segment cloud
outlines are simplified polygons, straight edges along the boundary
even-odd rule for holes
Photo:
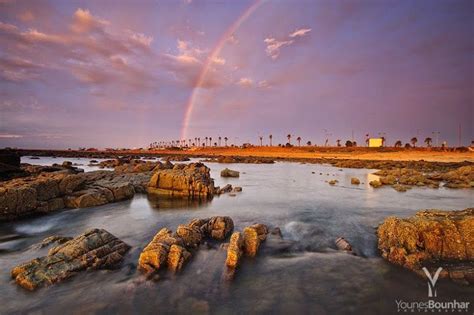
[[[292,45],[297,39],[297,38],[306,36],[311,30],[310,28],[301,28],[289,34],[288,37],[282,40],[277,40],[276,38],[270,37],[264,39],[264,43],[266,44],[266,52],[269,57],[275,60],[279,57],[281,48]]]
[[[266,51],[267,55],[273,59],[275,59],[274,60],[278,58],[280,53],[280,50],[282,47],[291,45],[294,41],[293,40],[285,41],[279,41],[274,38],[267,38],[263,41],[267,44]]]
[[[34,20],[35,19],[35,15],[29,10],[27,10],[17,15],[18,19],[19,19],[23,22],[30,22]]]
[[[4,138],[8,139],[11,138],[13,139],[20,138],[24,137],[22,135],[12,134],[0,134],[0,138]]]
[[[109,24],[109,22],[100,18],[94,16],[88,11],[80,8],[75,11],[73,18],[73,23],[71,24],[71,28],[74,32],[78,33],[82,33],[94,31],[98,31],[102,30],[105,26]]]
[[[39,64],[35,64],[29,60],[16,57],[0,57],[0,77],[8,81],[19,82],[28,80],[36,78],[40,75],[38,70],[43,66]]]
[[[244,78],[246,77],[242,78],[236,83],[239,85],[243,87],[249,87],[253,86],[254,81],[252,79],[248,78]]]
[[[290,34],[289,37],[293,38],[298,37],[300,37],[304,36],[312,30],[309,28],[306,29],[302,28],[300,29],[299,29]]]

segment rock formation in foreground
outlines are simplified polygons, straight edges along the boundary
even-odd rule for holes
[[[138,269],[142,272],[148,275],[152,275],[165,267],[172,271],[179,271],[192,256],[192,251],[196,249],[203,239],[207,238],[221,241],[228,237],[233,230],[234,226],[233,221],[230,217],[222,216],[217,216],[205,219],[194,219],[187,224],[179,225],[175,233],[166,228],[161,229],[144,249],[140,255],[138,263]]]
[[[148,184],[148,193],[153,194],[173,196],[179,196],[193,198],[211,198],[214,193],[214,182],[210,175],[210,169],[202,163],[191,163],[189,164],[177,164],[171,169],[162,169],[155,171]]]
[[[423,275],[421,270],[424,266],[429,269],[443,267],[442,277],[448,277],[455,281],[463,283],[474,283],[474,208],[469,208],[464,210],[456,211],[424,210],[409,218],[403,219],[392,217],[387,218],[378,228],[378,245],[383,257],[392,263],[397,264]]]
[[[112,268],[121,262],[124,256],[131,247],[105,230],[101,229],[92,229],[77,237],[60,245],[50,249],[47,256],[34,259],[27,263],[14,267],[11,272],[11,275],[15,280],[17,284],[26,289],[30,290],[34,290],[42,286],[53,284],[74,276],[78,271]]]

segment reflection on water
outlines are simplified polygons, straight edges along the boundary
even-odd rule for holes
[[[396,313],[395,299],[426,301],[427,297],[426,281],[411,273],[389,264],[379,257],[376,246],[375,228],[388,215],[410,216],[418,210],[427,208],[460,209],[473,206],[471,190],[415,188],[400,194],[390,187],[374,189],[368,185],[370,171],[361,169],[337,169],[329,166],[291,163],[278,163],[267,165],[208,163],[217,186],[229,184],[243,187],[243,192],[234,197],[223,195],[206,202],[190,202],[186,199],[174,201],[137,194],[132,200],[93,208],[69,210],[20,221],[0,224],[0,313],[13,314],[34,312],[39,314],[90,313],[106,314],[111,313],[134,314],[175,312],[182,313],[281,313],[346,314],[350,313],[381,314]],[[180,274],[162,273],[158,282],[146,281],[135,271],[139,253],[159,229],[166,227],[175,230],[177,226],[196,217],[204,218],[215,215],[230,215],[238,229],[257,222],[280,227],[287,243],[277,244],[266,243],[256,259],[245,259],[232,283],[221,280],[224,270],[225,252],[217,246],[201,246]],[[92,227],[104,228],[133,247],[120,268],[110,271],[84,272],[66,282],[31,293],[19,288],[10,281],[9,272],[14,265],[47,254],[48,248],[38,250],[31,246],[46,237],[55,234],[70,236],[77,235]],[[455,285],[448,281],[440,280],[436,285],[438,296],[445,300],[453,299],[473,301],[474,288]],[[338,236],[345,236],[359,256],[354,256],[336,251],[334,241]],[[225,167],[240,171],[240,178],[220,178],[219,173]],[[364,183],[357,186],[349,184],[351,177],[357,177]],[[331,179],[338,179],[338,184],[332,187],[326,182]],[[17,235],[2,242],[2,236]],[[59,158],[48,161],[62,163]],[[47,163],[43,159],[30,161]]]
[[[181,209],[190,209],[200,207],[205,207],[210,200],[205,198],[193,199],[187,197],[183,197],[173,198],[169,196],[163,196],[151,194],[147,196],[151,208],[158,210],[167,209],[172,209],[176,210]]]

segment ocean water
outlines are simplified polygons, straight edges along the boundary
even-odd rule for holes
[[[243,191],[235,196],[223,195],[206,202],[173,201],[157,199],[138,194],[131,200],[92,208],[67,210],[15,222],[0,223],[0,248],[0,313],[5,314],[103,314],[184,313],[253,314],[267,313],[278,314],[386,314],[397,313],[396,300],[427,301],[427,282],[413,273],[388,263],[380,257],[377,250],[376,227],[388,216],[410,216],[420,209],[462,209],[474,206],[472,190],[415,188],[401,194],[389,187],[374,189],[368,185],[374,170],[358,169],[340,169],[325,165],[279,162],[274,164],[223,164],[207,163],[217,185],[230,184],[243,187]],[[181,272],[175,275],[165,271],[157,281],[145,280],[136,270],[139,253],[157,231],[164,227],[173,229],[193,218],[204,218],[215,215],[232,216],[237,230],[254,223],[262,223],[281,229],[286,246],[269,243],[262,245],[259,255],[252,259],[245,257],[232,282],[223,280],[225,253],[217,244],[201,247]],[[83,272],[60,284],[30,292],[19,287],[10,279],[10,271],[15,265],[46,254],[48,249],[35,249],[32,245],[51,235],[75,236],[90,228],[104,228],[133,247],[122,265],[115,270]],[[436,286],[439,300],[469,301],[474,304],[474,289],[440,279]],[[43,157],[36,161],[24,156],[21,162],[48,165],[66,160],[80,164],[89,172],[97,167],[85,167],[90,159],[70,159]],[[340,235],[352,244],[357,257],[336,250],[334,242]],[[240,171],[240,178],[220,178],[219,173],[225,167]],[[349,184],[351,177],[358,177],[363,184],[357,186]],[[336,178],[340,183],[331,187],[326,181]]]

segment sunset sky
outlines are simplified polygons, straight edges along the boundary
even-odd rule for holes
[[[332,143],[337,139],[349,140],[353,131],[358,142],[362,142],[366,133],[376,136],[382,131],[390,144],[399,139],[405,142],[417,134],[420,142],[435,131],[451,145],[457,145],[458,129],[461,124],[464,144],[469,144],[473,137],[474,77],[474,1],[281,1],[28,1],[0,0],[0,147],[11,146],[32,148],[123,147],[142,147],[153,141],[226,136],[233,142],[258,142],[258,136],[274,135],[274,143],[284,143],[288,133],[321,145],[328,133]]]

